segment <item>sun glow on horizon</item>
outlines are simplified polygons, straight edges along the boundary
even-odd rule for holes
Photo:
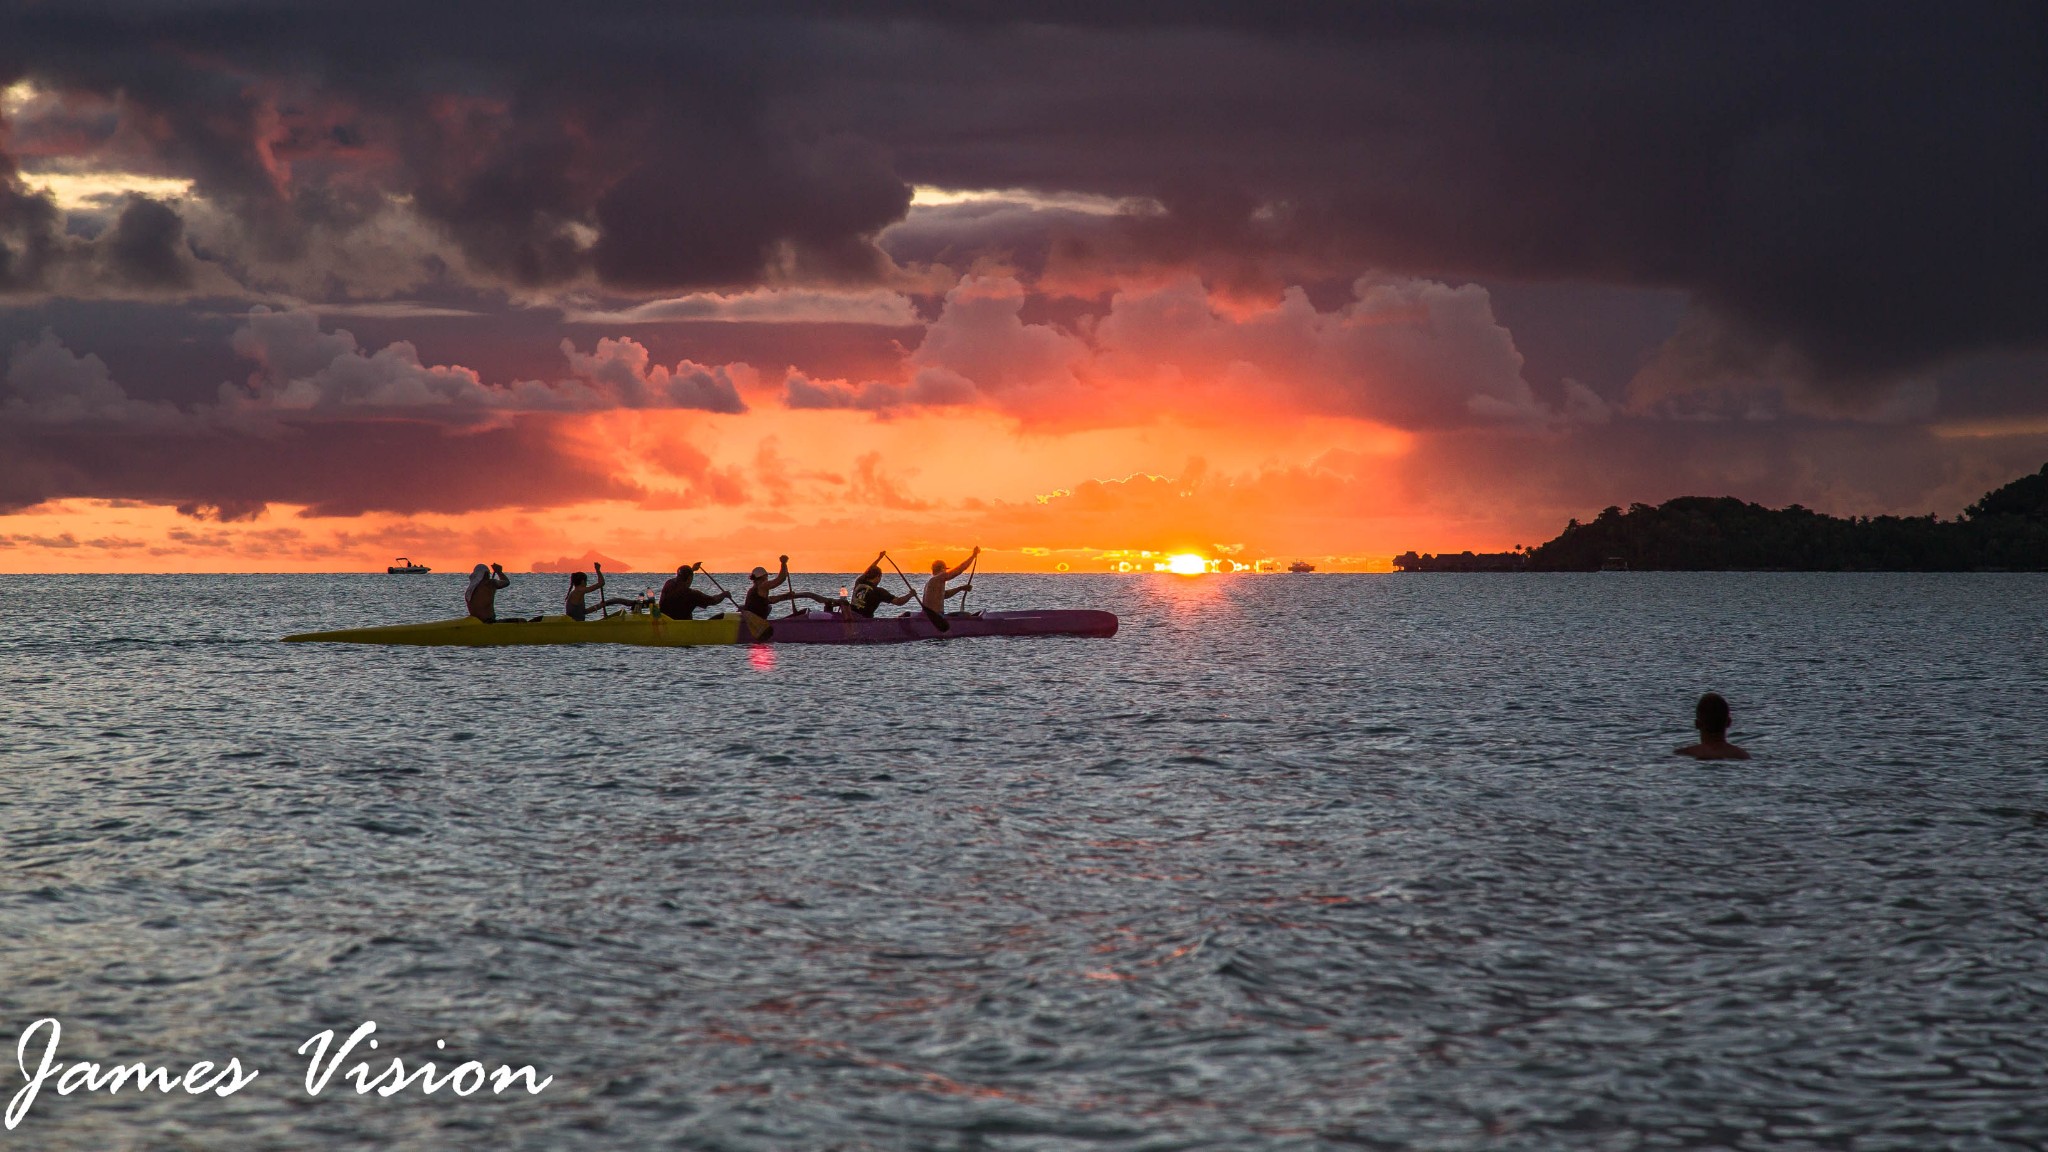
[[[1196,575],[1205,574],[1208,570],[1208,561],[1202,556],[1190,552],[1172,555],[1167,561],[1166,570],[1171,573],[1181,575]]]

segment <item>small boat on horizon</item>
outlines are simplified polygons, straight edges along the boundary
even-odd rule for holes
[[[412,562],[408,557],[397,557],[397,563],[387,567],[387,574],[424,574],[431,571],[430,567]]]
[[[1296,560],[1289,565],[1287,571],[1294,574],[1314,573],[1316,570],[1315,566],[1304,561]]]

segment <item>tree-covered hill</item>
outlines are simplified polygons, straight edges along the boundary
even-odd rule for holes
[[[2026,476],[1985,495],[1958,519],[1943,520],[1935,516],[1838,518],[1797,506],[1775,510],[1732,498],[1682,497],[1657,506],[1608,507],[1590,524],[1572,520],[1558,537],[1528,552],[1528,567],[1535,570],[1595,570],[1614,560],[1636,570],[1709,570],[1732,569],[1818,571],[1860,570],[1949,571],[1992,569],[2048,570],[2048,465],[2039,473]]]

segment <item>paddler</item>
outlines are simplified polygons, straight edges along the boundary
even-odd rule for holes
[[[495,592],[509,586],[509,580],[499,564],[494,563],[487,565],[480,563],[473,568],[468,580],[465,599],[469,615],[485,623],[495,623]]]
[[[713,606],[728,598],[724,595],[696,590],[693,586],[694,574],[703,567],[700,561],[687,566],[677,568],[676,576],[663,583],[656,606],[662,616],[682,620],[693,619],[695,610]]]
[[[768,620],[775,604],[806,598],[824,605],[832,602],[826,598],[809,592],[787,591],[778,594],[773,591],[776,587],[786,585],[789,579],[788,556],[780,556],[780,570],[772,578],[764,567],[757,566],[750,572],[750,585],[741,606],[741,617],[750,638],[758,643],[772,638],[773,628]]]
[[[978,556],[980,550],[977,544],[968,558],[949,570],[942,560],[933,560],[931,568],[933,575],[928,581],[920,601],[921,605],[927,613],[943,617],[946,611],[946,603],[952,596],[963,595],[972,589],[971,583],[949,590],[947,583],[963,574]]]
[[[872,618],[884,603],[899,606],[907,604],[913,597],[909,591],[893,596],[882,587],[881,554],[856,580],[843,604],[855,614],[864,618]]]
[[[780,565],[778,573],[771,577],[765,567],[757,566],[750,572],[750,586],[742,605],[742,611],[765,621],[772,613],[774,604],[794,601],[809,595],[792,591],[775,593],[774,589],[786,585],[789,579],[788,556],[779,557]],[[809,596],[813,600],[819,597]]]
[[[589,609],[586,598],[592,594],[598,594],[600,598],[599,609],[617,606],[632,608],[638,606],[640,602],[633,598],[614,598],[606,599],[601,596],[606,582],[600,565],[596,569],[596,582],[592,584],[585,572],[577,571],[570,576],[570,586],[565,598],[565,610],[567,615],[577,621],[586,620]]]

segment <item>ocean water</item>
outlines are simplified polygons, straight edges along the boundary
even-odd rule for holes
[[[1538,576],[981,577],[985,607],[1111,607],[1124,617],[1114,640],[975,640],[879,648],[438,650],[277,644],[286,632],[457,615],[459,576],[0,577],[0,1098],[22,1090],[16,1040],[38,1018],[62,1021],[59,1063],[241,1061],[262,1075],[232,1097],[43,1090],[0,1149],[1240,1149],[2039,1148],[2048,1145],[2048,580],[2035,575],[1624,574]],[[311,1096],[302,1043],[376,1020],[374,1063],[534,1065],[544,1092],[359,1094],[342,1075]],[[1751,763],[1697,764],[1674,756],[1701,690],[1726,694]],[[507,610],[552,604],[560,578],[518,576]]]

